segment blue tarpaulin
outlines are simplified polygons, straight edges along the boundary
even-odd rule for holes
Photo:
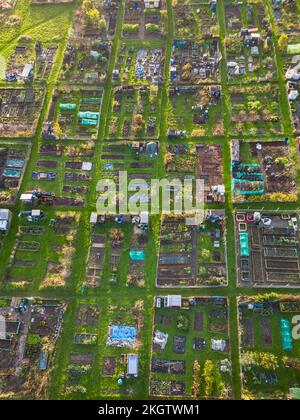
[[[135,327],[131,327],[119,325],[113,325],[111,331],[111,340],[114,341],[124,341],[135,342],[136,338],[137,332]]]

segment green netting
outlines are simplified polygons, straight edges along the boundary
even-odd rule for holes
[[[231,163],[232,179],[232,190],[235,194],[246,195],[261,195],[265,193],[264,176],[260,169],[260,165],[253,163],[238,164]],[[248,170],[250,168],[254,169],[254,171]]]
[[[280,322],[280,329],[282,344],[282,349],[285,350],[292,350],[293,348],[293,342],[292,338],[290,321],[286,319],[281,319]]]
[[[0,79],[5,79],[6,67],[6,61],[4,57],[2,56],[0,56]]]
[[[244,233],[240,233],[240,240],[241,256],[245,257],[249,257],[249,234],[246,232],[242,232]]]
[[[91,119],[83,118],[81,121],[81,125],[88,126],[96,126],[98,122],[99,121]]]
[[[89,111],[85,112],[79,112],[78,115],[79,118],[86,119],[98,120],[100,115],[99,114],[98,112],[92,112]]]
[[[244,172],[236,172],[235,174],[235,178],[239,179],[237,180],[243,180],[240,178],[242,178],[248,175],[250,177],[244,181],[252,181],[251,177],[252,178],[257,178],[262,181],[264,180],[264,177],[262,173],[254,172],[248,174]]]
[[[187,41],[174,41],[173,44],[177,47],[184,47],[189,44],[188,43]]]
[[[260,165],[255,163],[242,163],[244,164],[239,164],[239,166],[240,168],[245,167],[255,167],[260,169]]]
[[[264,186],[264,182],[262,181],[252,181],[240,179],[233,179],[232,182],[232,189],[235,194],[246,195],[259,195],[264,194],[265,191]]]
[[[80,101],[82,103],[99,103],[101,102],[101,98],[99,97],[91,97],[87,98],[81,98]]]
[[[293,387],[295,388],[290,388],[289,391],[290,394],[292,399],[295,399],[300,400],[300,388]]]
[[[130,254],[130,256],[131,260],[136,261],[144,261],[145,259],[145,255],[144,251],[137,251],[131,250],[129,254]]]
[[[63,111],[68,111],[66,110],[72,111],[76,110],[76,104],[72,103],[61,103],[59,106],[60,110]]]
[[[9,159],[6,164],[7,167],[14,168],[23,168],[24,166],[25,161],[22,159]]]
[[[21,176],[21,171],[18,169],[13,169],[5,168],[3,171],[3,175],[4,177],[13,178],[20,178]]]
[[[290,54],[300,54],[300,43],[296,44],[292,44],[288,45],[287,49],[287,53]]]

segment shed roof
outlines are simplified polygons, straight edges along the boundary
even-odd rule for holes
[[[26,193],[28,194],[24,193],[26,194],[22,194],[20,198],[21,201],[28,201],[32,199],[33,198],[33,194],[29,193],[31,194]]]
[[[181,307],[182,303],[182,297],[179,295],[169,295],[167,296],[168,302],[168,306],[173,307]]]
[[[10,210],[6,209],[0,209],[0,220],[3,221],[9,221],[10,217],[11,219],[11,214]]]
[[[134,354],[128,354],[127,359],[127,374],[130,375],[138,375],[138,359],[139,361],[138,355]]]

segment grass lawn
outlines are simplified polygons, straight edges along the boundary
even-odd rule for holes
[[[299,342],[292,340],[292,348],[284,350],[283,341],[281,335],[281,324],[282,320],[288,321],[292,329],[293,327],[293,318],[299,314],[299,302],[293,303],[287,298],[279,297],[283,306],[282,308],[279,303],[274,303],[271,310],[267,309],[261,311],[258,309],[254,311],[240,304],[241,312],[240,323],[243,332],[241,338],[241,359],[248,352],[266,352],[273,355],[277,358],[278,367],[276,370],[273,365],[269,368],[256,365],[249,367],[244,364],[243,369],[244,373],[243,378],[243,387],[259,397],[270,397],[274,393],[284,396],[288,393],[290,388],[296,386],[300,382],[299,369],[295,369],[291,363],[299,358],[300,350]]]
[[[169,335],[164,349],[158,344],[153,344],[152,351],[151,366],[150,389],[151,395],[175,396],[177,387],[178,396],[185,396],[190,397],[194,395],[202,396],[219,397],[223,393],[224,397],[231,392],[231,380],[230,369],[223,374],[219,376],[217,367],[222,360],[231,367],[229,349],[227,315],[227,304],[225,299],[219,303],[217,299],[201,298],[194,297],[191,304],[186,298],[183,309],[155,308],[153,335],[158,332]],[[206,379],[203,374],[208,361],[212,361],[214,373],[214,382],[211,390],[206,395]],[[221,351],[213,350],[211,340],[224,340],[225,348]],[[196,377],[200,380],[200,386],[195,395],[192,384]],[[170,381],[174,381],[180,384],[171,386],[171,395],[166,392],[166,384]],[[195,360],[200,363],[200,371],[195,372]]]

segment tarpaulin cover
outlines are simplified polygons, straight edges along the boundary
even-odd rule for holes
[[[98,120],[99,118],[99,114],[98,112],[94,112],[89,111],[85,112],[79,112],[78,115],[79,118],[88,119]]]
[[[300,43],[296,43],[298,44],[292,44],[288,45],[287,49],[287,53],[290,54],[300,54]]]
[[[135,342],[136,338],[137,332],[135,327],[131,327],[119,325],[113,325],[111,331],[111,340],[114,341],[124,341]]]
[[[144,261],[145,259],[145,255],[144,251],[137,251],[131,250],[130,252],[130,256],[131,260],[136,261]]]
[[[280,329],[282,344],[282,349],[285,350],[292,350],[293,348],[293,342],[292,338],[290,321],[286,319],[281,319],[280,322]]]
[[[21,171],[16,169],[17,170],[13,169],[4,169],[3,174],[4,177],[13,178],[20,178],[21,176]]]
[[[245,257],[249,257],[249,237],[248,233],[244,232],[245,233],[240,233],[240,240],[241,256]]]
[[[16,159],[9,159],[6,164],[7,167],[19,168],[23,168],[25,162],[24,160]]]
[[[81,121],[82,126],[83,125],[90,126],[96,126],[98,122],[97,121],[97,120],[83,118]]]
[[[69,111],[67,110],[71,111],[76,110],[76,104],[72,103],[61,103],[59,106],[60,110],[63,111]]]
[[[170,265],[179,264],[188,264],[190,261],[190,257],[186,256],[176,255],[163,255],[165,256],[160,256],[159,261],[160,264],[172,264]]]

